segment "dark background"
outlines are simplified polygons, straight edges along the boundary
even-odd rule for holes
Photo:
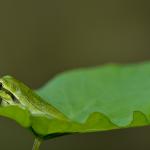
[[[0,76],[7,74],[12,75],[21,80],[33,88],[37,88],[58,73],[66,70],[80,67],[93,66],[111,62],[126,63],[136,62],[148,60],[150,59],[150,4],[148,0],[134,0],[77,0],[73,1],[69,0],[28,0],[24,1],[16,0],[0,0]],[[150,150],[150,127],[144,127],[142,128],[118,130],[109,132],[103,132],[63,137],[47,141],[41,146],[41,150],[78,150],[96,150]],[[14,122],[4,118],[0,118],[0,150],[30,150],[33,142],[33,137],[29,131],[20,127]]]

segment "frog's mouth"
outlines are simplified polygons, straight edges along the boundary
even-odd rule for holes
[[[0,83],[0,106],[4,106],[3,107],[11,105],[19,105],[20,103],[18,99],[13,95],[14,94],[4,88],[3,87],[2,83]]]

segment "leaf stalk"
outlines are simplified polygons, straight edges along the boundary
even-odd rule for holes
[[[34,141],[34,143],[32,149],[33,150],[39,150],[40,146],[42,142],[42,138],[41,138],[37,136]]]

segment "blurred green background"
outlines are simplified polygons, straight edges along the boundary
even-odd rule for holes
[[[58,73],[67,70],[80,67],[93,66],[111,62],[126,63],[136,62],[148,60],[150,59],[150,4],[148,0],[91,0],[78,0],[74,1],[66,0],[28,0],[24,1],[16,0],[0,0],[0,76],[7,74],[13,75],[17,78],[23,81],[32,88],[38,88],[48,80]],[[42,145],[41,150],[75,150],[79,149],[94,150],[150,150],[150,127],[144,127],[142,128],[128,129],[106,132],[93,133],[87,134],[63,137],[47,141]],[[22,128],[12,121],[4,118],[0,118],[0,150],[30,150],[33,142],[33,137],[30,132]]]

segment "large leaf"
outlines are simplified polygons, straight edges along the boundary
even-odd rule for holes
[[[68,121],[64,121],[52,118],[51,119],[44,116],[36,116],[32,115],[26,110],[16,107],[0,108],[0,115],[5,116],[11,118],[15,120],[23,126],[28,128],[32,128],[35,133],[46,136],[46,135],[58,133],[90,132],[100,131],[121,128],[150,125],[150,118],[150,63],[146,63],[126,65],[119,65],[113,64],[105,65],[101,67],[97,67],[84,69],[80,69],[64,73],[58,76],[44,86],[35,92],[38,94],[46,101],[54,106],[60,111],[66,115],[70,120]]]

